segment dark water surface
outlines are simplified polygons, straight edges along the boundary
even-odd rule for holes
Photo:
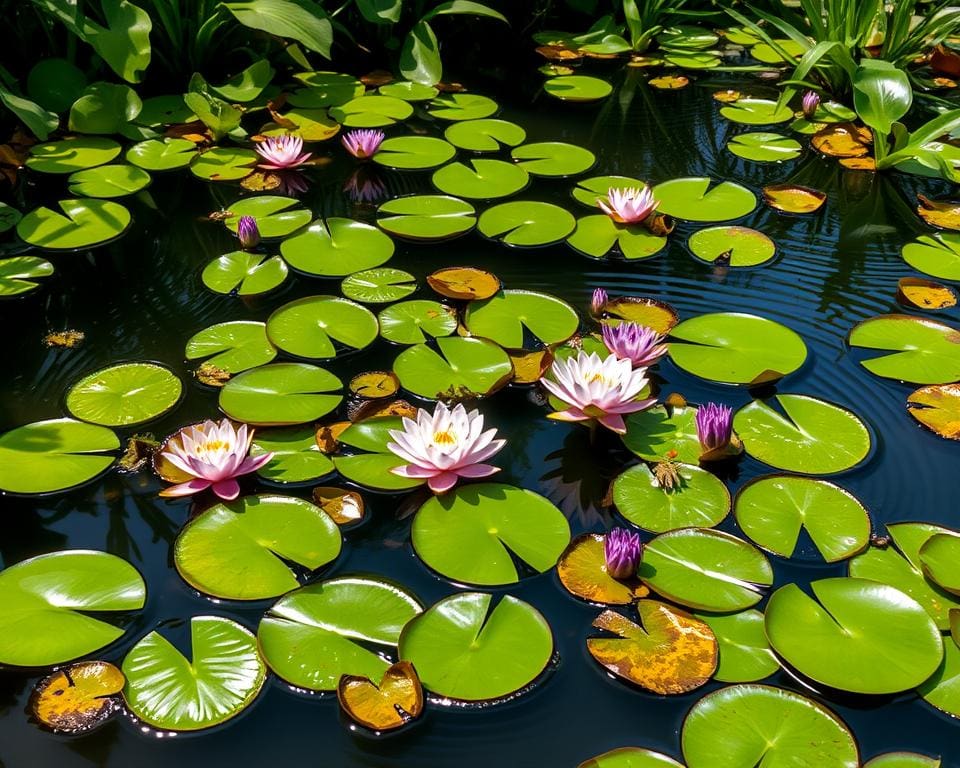
[[[563,105],[522,86],[504,86],[502,116],[526,127],[529,141],[563,140],[589,147],[599,158],[594,174],[630,174],[656,182],[690,174],[737,180],[757,192],[766,183],[794,181],[828,191],[828,204],[814,216],[791,217],[762,206],[739,222],[770,234],[779,247],[776,261],[758,269],[720,272],[695,260],[685,249],[686,236],[704,225],[681,225],[659,257],[635,264],[590,261],[565,246],[513,251],[475,235],[432,246],[399,245],[391,266],[408,270],[420,280],[439,266],[476,265],[496,272],[507,287],[547,291],[583,309],[596,285],[615,295],[653,296],[672,303],[684,318],[707,312],[746,311],[779,321],[801,333],[811,352],[805,367],[779,384],[778,391],[810,394],[849,406],[869,424],[877,445],[870,461],[838,479],[870,509],[877,532],[888,522],[920,519],[955,524],[957,446],[919,428],[903,407],[909,387],[870,376],[844,342],[855,322],[896,310],[896,280],[911,273],[898,251],[923,228],[911,212],[915,181],[840,170],[835,161],[810,154],[779,166],[741,161],[724,148],[731,135],[751,130],[720,119],[708,77],[682,92],[651,92],[633,72],[604,105]],[[554,631],[559,662],[538,687],[512,702],[478,711],[429,706],[419,725],[380,741],[355,733],[341,719],[335,697],[301,696],[273,677],[253,707],[223,726],[198,734],[163,735],[118,718],[91,736],[74,739],[52,735],[28,722],[24,709],[39,672],[0,671],[0,762],[8,768],[97,766],[151,768],[265,764],[338,767],[569,766],[616,746],[645,746],[680,758],[679,731],[685,712],[717,683],[685,696],[659,698],[612,680],[588,655],[584,642],[597,609],[566,594],[551,571],[508,590],[541,610]],[[264,319],[275,308],[297,297],[339,291],[339,282],[294,276],[278,294],[250,301],[210,294],[200,283],[199,272],[209,260],[233,248],[225,228],[200,218],[235,199],[238,187],[205,184],[182,172],[157,176],[150,191],[156,208],[130,199],[135,224],[125,238],[93,252],[53,256],[58,272],[38,293],[0,305],[5,351],[0,383],[0,430],[62,414],[65,391],[79,376],[115,361],[151,359],[163,362],[191,382],[182,347],[192,334],[214,323],[235,319]],[[118,663],[141,636],[159,626],[182,650],[188,646],[184,623],[197,614],[227,615],[253,630],[271,601],[241,605],[207,599],[190,590],[172,567],[172,540],[192,510],[190,500],[159,500],[160,482],[147,472],[126,476],[113,473],[75,492],[38,499],[0,498],[2,566],[62,548],[107,550],[130,560],[145,576],[149,598],[122,640],[96,656]],[[509,438],[499,479],[546,494],[568,515],[574,533],[605,529],[613,519],[599,504],[608,482],[630,456],[605,436],[592,446],[584,428],[548,421],[523,389],[503,391],[481,406],[489,422]],[[884,699],[821,698],[853,727],[865,760],[881,752],[906,748],[944,757],[944,767],[960,768],[957,723],[910,694]],[[409,518],[398,519],[403,497],[365,495],[373,519],[346,536],[344,551],[321,575],[363,572],[385,575],[408,586],[426,605],[458,589],[420,564],[409,543]],[[355,167],[332,145],[333,163],[309,173],[313,185],[304,199],[316,214],[368,217],[371,210],[353,207],[342,191],[343,178]],[[663,395],[681,391],[690,401],[717,400],[739,407],[751,399],[746,390],[698,381],[665,361],[659,365]],[[182,406],[148,428],[159,436],[216,413],[216,393],[189,383]],[[844,574],[845,565],[824,565],[812,559],[775,560],[776,586]],[[398,350],[380,339],[370,349],[324,365],[342,377],[389,364]],[[570,180],[537,180],[515,199],[555,201],[573,208]],[[44,332],[80,328],[88,338],[77,350],[48,350],[39,342]],[[429,173],[383,174],[392,193],[429,190]],[[732,491],[768,469],[746,456],[729,484]],[[41,178],[31,194],[57,194],[64,180]],[[768,682],[817,697],[782,671]],[[949,321],[960,319],[955,308],[939,314]]]

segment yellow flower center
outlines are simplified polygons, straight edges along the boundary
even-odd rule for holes
[[[449,430],[435,432],[433,439],[434,443],[440,445],[452,445],[457,443],[457,437]]]
[[[595,373],[588,378],[588,383],[602,382],[604,384],[608,385],[609,383],[607,379],[600,373]]]
[[[229,447],[226,442],[219,440],[212,440],[201,443],[197,447],[197,452],[200,453],[211,452],[227,448]]]

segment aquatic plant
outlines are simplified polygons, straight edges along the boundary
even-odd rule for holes
[[[259,229],[256,220],[253,216],[246,215],[239,217],[237,232],[241,247],[245,250],[251,250],[257,247],[261,238]]]
[[[819,94],[815,91],[809,90],[804,93],[802,100],[802,110],[804,117],[808,120],[813,120],[818,107],[819,107],[821,100]]]
[[[288,170],[302,165],[310,159],[311,153],[302,153],[303,141],[299,136],[289,135],[268,138],[256,145],[255,150],[266,162],[259,162],[257,166],[264,169],[281,170]]]
[[[592,316],[597,318],[602,315],[609,300],[608,292],[602,288],[595,288],[592,294],[590,305],[590,312]]]
[[[642,553],[642,545],[639,534],[624,528],[616,527],[607,532],[604,537],[604,560],[607,574],[613,578],[620,580],[632,578],[636,576]]]
[[[635,368],[641,367],[645,368],[654,364],[668,351],[668,347],[662,343],[665,337],[651,328],[632,322],[625,322],[617,325],[604,325],[602,329],[602,339],[608,350],[619,358],[629,360]]]
[[[601,209],[617,223],[628,224],[638,224],[643,222],[659,207],[659,202],[655,199],[652,189],[647,185],[637,188],[609,188],[606,200],[599,198],[597,203]]]
[[[366,160],[372,158],[377,152],[385,137],[384,131],[377,129],[360,129],[349,131],[341,137],[341,143],[348,152],[359,160]]]
[[[697,436],[704,451],[712,451],[724,448],[729,444],[732,433],[732,409],[724,405],[713,403],[707,403],[698,407],[696,415]]]

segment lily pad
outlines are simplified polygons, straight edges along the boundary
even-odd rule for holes
[[[279,287],[287,279],[288,269],[285,261],[278,256],[270,256],[260,253],[244,251],[233,251],[209,262],[201,273],[201,278],[205,286],[216,293],[227,295],[254,296],[269,292]]]
[[[343,711],[353,720],[368,728],[379,732],[400,728],[422,714],[424,704],[422,687],[415,669],[409,662],[401,661],[391,666],[377,683],[364,677],[345,675],[341,677],[337,687],[338,700]]]
[[[470,199],[484,200],[508,197],[525,188],[529,182],[529,175],[525,169],[517,165],[501,160],[477,158],[462,162],[451,163],[434,172],[431,183],[440,191],[447,194]]]
[[[469,303],[463,322],[472,335],[489,339],[506,348],[517,349],[525,347],[524,338],[527,333],[545,345],[557,344],[566,340],[574,334],[579,326],[579,317],[574,309],[564,301],[548,294],[516,289],[501,291],[491,298]]]
[[[666,334],[679,323],[679,315],[675,308],[667,303],[654,298],[638,296],[622,296],[608,301],[603,309],[608,317],[607,324],[617,324],[617,320],[628,322],[634,322],[648,327],[662,334]]]
[[[282,136],[287,135],[298,136],[305,142],[316,142],[328,140],[341,131],[341,125],[329,116],[326,109],[295,108],[284,112],[281,118],[283,124],[269,123],[261,129],[260,134],[266,136]]]
[[[918,691],[923,699],[934,707],[955,717],[960,716],[960,612],[953,610],[951,614],[950,636],[944,639],[945,652],[943,661],[935,673],[919,687]]]
[[[51,674],[39,682],[30,697],[29,708],[31,715],[38,722],[57,733],[77,734],[89,732],[101,725],[121,708],[117,696],[123,688],[125,679],[121,671],[113,665],[103,661],[88,661],[69,665]]]
[[[363,95],[365,88],[362,82],[351,75],[337,72],[319,71],[313,71],[294,74],[295,78],[304,84],[309,95],[309,99],[305,104],[294,100],[291,94],[291,102],[298,106],[325,107],[343,104]],[[301,93],[297,93],[303,99],[307,98]]]
[[[571,193],[575,200],[591,208],[598,208],[598,200],[605,200],[610,189],[640,188],[645,186],[645,181],[632,177],[611,175],[592,177],[578,181],[576,186],[572,189]]]
[[[576,221],[572,214],[557,205],[543,202],[519,201],[496,205],[484,211],[478,221],[478,228],[481,234],[488,238],[497,240],[509,246],[527,247],[549,245],[563,240],[573,232],[576,226]]]
[[[381,267],[356,272],[345,278],[341,284],[341,290],[347,298],[363,303],[385,303],[399,300],[408,296],[416,291],[417,287],[416,278],[411,274],[402,270],[386,267]]]
[[[919,557],[925,576],[940,587],[955,595],[960,595],[960,570],[958,556],[960,552],[960,536],[952,533],[938,533],[929,538],[922,546],[919,552]]]
[[[367,419],[352,424],[337,436],[337,440],[346,447],[369,452],[337,456],[334,459],[337,470],[346,478],[356,483],[372,489],[384,491],[398,491],[411,489],[424,484],[425,480],[407,478],[395,474],[390,470],[408,463],[388,450],[387,445],[393,439],[389,434],[391,430],[402,430],[401,418],[396,416],[384,416]]]
[[[407,119],[413,114],[413,107],[406,101],[394,97],[377,95],[364,95],[329,109],[330,116],[346,127],[353,128],[371,128],[388,126]]]
[[[530,174],[537,177],[566,177],[585,172],[594,166],[596,158],[592,152],[576,145],[563,142],[541,142],[518,146],[512,150],[511,157],[516,163]]]
[[[394,362],[393,369],[405,389],[427,399],[451,398],[455,399],[488,395],[505,385],[513,375],[513,366],[507,353],[499,346],[489,340],[477,338],[443,337],[436,340],[437,350],[426,344],[411,346],[400,353]]]
[[[393,256],[394,244],[388,236],[371,225],[351,219],[335,217],[317,219],[299,234],[283,241],[280,247],[281,254],[291,267],[306,274],[323,277],[343,277],[362,270],[366,270],[381,266]]]
[[[99,198],[114,198],[126,196],[142,190],[150,184],[151,180],[150,174],[135,165],[123,164],[110,164],[75,172],[68,177],[69,193],[80,197]]]
[[[234,374],[269,363],[276,357],[277,351],[267,337],[265,323],[250,321],[231,321],[210,326],[193,335],[186,344],[185,353],[186,360],[195,360],[207,358],[207,363],[227,372]]]
[[[457,312],[453,308],[431,300],[410,300],[391,305],[380,312],[378,318],[381,336],[391,342],[402,344],[416,344],[425,342],[429,338],[448,336],[456,331],[458,324]]]
[[[199,178],[209,181],[237,181],[250,174],[260,157],[255,151],[249,149],[232,147],[214,147],[194,157],[189,166],[191,173]]]
[[[910,752],[892,752],[879,755],[864,764],[864,768],[941,768],[941,759]]]
[[[911,267],[929,275],[942,279],[954,281],[960,281],[960,234],[943,232],[931,236],[925,235],[904,246],[902,250],[902,255],[904,259]]]
[[[148,171],[168,171],[183,168],[190,164],[197,151],[196,145],[189,140],[178,138],[165,138],[163,139],[150,139],[136,144],[129,148],[125,154],[125,160],[133,165]]]
[[[380,95],[388,96],[401,99],[412,102],[428,101],[436,97],[439,93],[438,89],[433,86],[415,82],[405,81],[400,81],[383,85],[379,87],[378,91]]]
[[[256,473],[261,477],[271,482],[283,484],[313,482],[333,472],[335,468],[332,460],[325,454],[321,452],[317,442],[315,430],[311,427],[302,428],[258,430],[251,445],[250,456],[258,456],[269,452],[273,453],[273,458]]]
[[[22,217],[22,213],[16,208],[5,203],[0,202],[0,233],[8,231],[16,226]]]
[[[936,385],[920,388],[907,397],[907,410],[913,418],[942,437],[960,441],[960,385],[956,384]]]
[[[680,462],[690,465],[697,464],[702,450],[696,427],[696,408],[692,406],[677,406],[660,405],[632,414],[626,418],[627,433],[622,437],[625,446],[644,460],[655,462],[665,460],[670,453]]]
[[[131,220],[130,211],[119,203],[91,198],[59,200],[58,205],[63,213],[44,206],[39,207],[24,215],[18,224],[16,230],[19,237],[31,245],[52,250],[74,250],[95,246],[116,238],[126,230]]]
[[[764,679],[780,669],[780,665],[770,646],[765,634],[763,613],[754,608],[736,613],[724,615],[708,614],[695,614],[711,627],[719,645],[719,665],[714,677],[718,681],[730,683],[752,682]]]
[[[613,87],[609,82],[596,77],[580,75],[570,75],[550,78],[544,84],[544,89],[547,94],[562,101],[585,102],[596,101],[605,98],[611,94]]]
[[[427,105],[428,113],[435,118],[447,121],[466,121],[486,118],[495,114],[499,108],[498,104],[490,98],[477,94],[457,93],[439,95]]]
[[[817,189],[788,183],[768,185],[763,188],[763,194],[764,200],[770,207],[783,212],[801,214],[813,213],[820,209],[827,199],[827,194]]]
[[[931,311],[949,308],[957,305],[957,294],[952,288],[926,279],[914,277],[905,277],[898,280],[897,289],[897,301],[908,308],[912,308]]]
[[[899,314],[875,317],[861,322],[850,331],[849,340],[850,346],[887,351],[893,353],[864,360],[859,363],[870,372],[883,377],[918,384],[948,384],[960,380],[960,331],[954,327],[929,319]]]
[[[679,464],[676,468],[681,482],[672,489],[662,488],[647,464],[639,464],[627,469],[613,483],[613,499],[619,512],[628,520],[643,529],[657,533],[689,527],[712,527],[720,523],[727,515],[730,509],[730,494],[723,482],[711,473],[695,465]]]
[[[298,363],[275,363],[243,372],[230,380],[220,392],[219,403],[221,410],[233,420],[264,426],[295,425],[315,420],[335,409],[341,402],[343,395],[336,393],[342,386],[342,382],[330,372],[315,366]]]
[[[500,291],[501,285],[499,278],[487,271],[472,267],[447,267],[439,269],[427,276],[427,282],[434,291],[442,296],[453,299],[469,301],[476,300],[483,300],[491,298]]]
[[[787,122],[794,118],[794,112],[787,106],[779,105],[777,101],[761,99],[741,99],[720,109],[720,114],[733,122],[750,125],[763,125]]]
[[[266,329],[270,341],[281,350],[300,357],[314,359],[334,358],[338,353],[335,342],[347,349],[361,349],[373,342],[378,333],[377,319],[369,309],[347,299],[333,296],[310,296],[286,304],[273,312],[267,320]]]
[[[604,540],[604,535],[587,532],[575,538],[562,554],[557,564],[557,574],[561,583],[568,592],[584,600],[609,605],[626,605],[649,595],[649,589],[642,585],[638,579],[616,580],[607,573]]]
[[[567,243],[576,250],[593,258],[603,258],[616,248],[625,259],[632,261],[651,257],[661,252],[667,243],[667,238],[653,233],[646,227],[641,224],[628,225],[615,222],[606,214],[597,214],[579,218],[576,223],[576,230],[567,239]]]
[[[382,229],[398,237],[419,241],[433,241],[451,238],[464,234],[472,230],[476,223],[476,212],[474,206],[456,197],[436,195],[413,195],[388,201],[379,207],[377,223]]]
[[[709,222],[731,220],[745,215],[756,209],[757,201],[753,192],[734,182],[726,181],[713,185],[711,179],[704,177],[690,177],[670,180],[657,185],[653,189],[654,197],[660,201],[658,212],[688,221]]]
[[[268,195],[260,195],[237,200],[229,206],[230,215],[223,219],[224,225],[236,235],[241,216],[251,216],[255,218],[261,237],[269,239],[285,237],[295,232],[310,222],[312,214],[308,209],[301,207],[299,201],[292,197]]]
[[[716,226],[697,231],[688,239],[688,246],[695,257],[710,264],[723,260],[724,265],[732,267],[753,267],[766,263],[774,257],[776,250],[775,244],[766,234],[750,228],[737,226]]]
[[[429,499],[416,514],[411,530],[413,546],[419,557],[429,566],[442,575],[458,582],[488,586],[516,583],[520,578],[513,556],[535,572],[545,572],[554,566],[570,540],[569,524],[561,512],[545,498],[528,490],[497,483],[482,483],[462,486],[447,494]],[[463,552],[471,552],[471,557],[463,557]]]
[[[720,58],[716,55],[710,52],[667,52],[665,56],[665,61],[674,66],[689,69],[711,69],[719,66],[721,62]]]
[[[0,297],[6,297],[20,295],[35,290],[40,285],[34,280],[52,275],[55,270],[53,264],[46,260],[35,256],[18,256],[0,260]]]
[[[767,42],[760,42],[750,48],[750,54],[758,61],[769,64],[779,64],[798,59],[809,49],[795,40],[784,38],[772,40],[776,44],[776,48]],[[784,58],[781,49],[788,58]]]
[[[38,144],[30,147],[30,156],[26,161],[26,166],[32,170],[41,173],[66,174],[106,164],[116,158],[121,152],[120,144],[109,138],[85,136]]]
[[[183,384],[168,368],[154,363],[135,362],[119,364],[102,369],[84,377],[71,387],[66,396],[66,407],[70,414],[83,421],[110,427],[128,427],[158,418],[175,406],[179,401],[183,391]]]
[[[581,763],[577,768],[684,768],[681,764],[664,754],[643,748],[624,747],[609,751]]]
[[[374,162],[387,168],[411,170],[422,170],[435,168],[451,160],[456,153],[455,147],[445,140],[426,136],[404,136],[391,138],[384,141],[373,158]]]
[[[802,145],[794,139],[776,133],[760,132],[735,135],[728,143],[727,147],[734,155],[749,160],[759,162],[778,162],[795,159],[801,155]]]
[[[488,118],[451,123],[444,132],[444,139],[459,149],[476,152],[495,152],[504,147],[515,147],[523,143],[526,138],[526,131],[520,126],[510,121]]]

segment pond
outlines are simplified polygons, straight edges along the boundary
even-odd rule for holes
[[[56,268],[36,289],[0,302],[0,321],[8,330],[0,393],[0,433],[62,416],[107,426],[117,439],[77,434],[73,450],[118,457],[135,433],[162,441],[187,425],[226,416],[259,425],[254,438],[289,462],[240,479],[242,498],[225,511],[210,490],[181,498],[158,495],[171,484],[151,469],[16,463],[36,448],[12,448],[0,473],[4,525],[0,595],[26,606],[31,574],[14,584],[12,566],[33,557],[72,549],[110,553],[132,565],[143,580],[111,563],[83,565],[46,625],[25,607],[0,608],[0,765],[202,766],[268,760],[341,766],[572,766],[619,747],[642,747],[696,766],[753,767],[765,748],[782,761],[795,750],[801,765],[849,766],[887,752],[916,751],[957,768],[958,693],[929,683],[947,653],[948,679],[960,661],[948,629],[960,616],[950,530],[955,524],[956,444],[924,427],[905,405],[915,389],[960,380],[954,336],[960,310],[919,308],[897,294],[901,278],[947,279],[906,263],[903,246],[938,232],[915,215],[917,195],[948,196],[950,184],[932,178],[846,169],[783,125],[751,125],[729,119],[715,94],[729,90],[776,101],[778,89],[751,73],[689,73],[692,83],[676,90],[652,88],[644,70],[596,60],[583,69],[613,86],[609,97],[580,103],[550,97],[535,59],[520,55],[521,75],[504,82],[461,70],[459,80],[492,103],[454,117],[496,118],[520,135],[489,155],[435,145],[394,146],[430,168],[398,169],[353,159],[336,138],[306,144],[313,157],[285,188],[251,192],[235,181],[209,181],[185,168],[153,172],[150,187],[117,199],[132,220],[107,242],[62,249],[22,248],[8,232],[5,253],[41,256]],[[345,457],[388,453],[384,426],[342,434],[344,420],[363,424],[362,398],[335,399],[357,373],[394,370],[405,401],[433,412],[439,391],[478,411],[506,445],[488,461],[501,471],[433,499],[427,487],[396,491],[404,478]],[[627,419],[627,434],[546,417],[567,407],[536,384],[540,357],[522,362],[534,375],[516,384],[504,349],[553,350],[559,361],[602,347],[599,322],[632,311],[666,324],[671,350],[648,371],[657,405]],[[63,735],[36,724],[28,712],[34,687],[56,666],[80,656],[123,668],[129,706],[90,734]],[[643,258],[592,258],[569,244],[564,211],[582,221],[614,182],[588,180],[610,175],[652,183],[669,234],[632,231]],[[375,734],[346,715],[323,675],[384,669],[399,657],[395,637],[406,623],[399,655],[413,660],[427,691],[423,715],[393,732]],[[177,695],[178,658],[163,639],[185,656],[227,666],[237,701],[172,714],[158,698]],[[226,388],[198,381],[196,370],[219,342],[196,343],[197,333],[227,322],[244,322],[252,337],[243,348],[263,377],[228,370]],[[729,405],[744,452],[701,464],[693,408],[710,403]],[[430,224],[466,230],[456,237],[406,238],[396,202],[442,193],[469,202]],[[610,579],[593,538],[615,527],[639,531],[645,544],[639,579]],[[468,303],[436,292],[426,277],[449,267],[472,267],[494,274],[506,293]],[[417,105],[385,134],[475,142],[462,124]],[[797,156],[773,163],[742,157],[727,149],[732,138],[761,131],[800,137]],[[362,499],[364,518],[338,526],[309,502],[317,486],[351,490]],[[22,210],[66,199],[67,176],[27,166]],[[798,185],[825,193],[823,206],[811,213],[784,213],[763,201],[770,185]],[[41,661],[91,628],[61,615],[72,605],[121,630],[79,652]],[[372,302],[370,283],[342,283],[358,267],[409,272],[390,301]],[[267,208],[249,207],[265,237],[257,248],[238,250],[236,209],[267,198]],[[248,267],[210,270],[221,255],[275,260],[237,293]],[[147,361],[161,366],[127,370],[104,396],[104,367]],[[74,348],[44,344],[45,335],[70,329],[85,335]],[[127,597],[70,602],[114,580]],[[914,358],[867,367],[887,350],[919,349]],[[945,549],[918,564],[920,546],[937,534]],[[300,410],[277,392],[314,393]],[[590,301],[600,287],[612,302],[593,315]],[[279,596],[302,584],[326,584],[321,592]],[[775,735],[773,747],[751,743],[751,731]],[[573,581],[597,591],[589,601],[570,592]],[[503,232],[546,245],[510,247]],[[510,145],[568,144],[513,154]],[[679,491],[653,477],[678,471]],[[486,211],[519,201],[499,222]],[[704,188],[722,182],[737,184],[710,198]],[[332,461],[316,449],[341,439]],[[311,621],[336,637],[310,635]],[[712,240],[697,233],[731,225]]]

